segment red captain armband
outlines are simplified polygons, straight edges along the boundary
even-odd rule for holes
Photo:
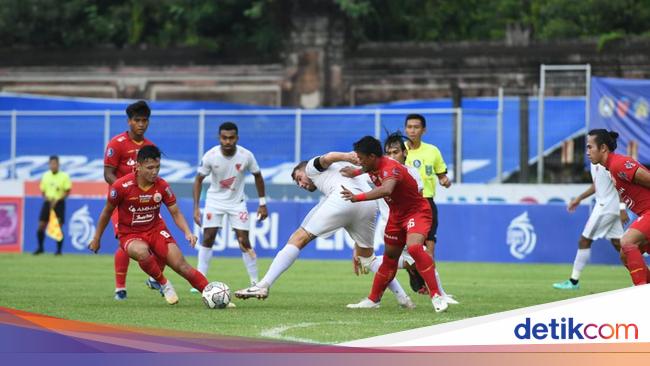
[[[365,201],[366,199],[366,193],[361,193],[359,194],[358,194],[354,196],[356,201]]]

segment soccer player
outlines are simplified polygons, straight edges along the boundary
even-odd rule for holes
[[[579,282],[580,274],[590,259],[591,251],[591,246],[594,240],[605,237],[610,240],[617,253],[620,253],[620,239],[624,234],[623,224],[629,220],[624,202],[619,204],[619,197],[609,174],[601,164],[591,164],[591,174],[593,182],[585,191],[571,201],[568,206],[568,212],[574,212],[580,202],[595,193],[596,203],[578,242],[578,249],[574,261],[572,273],[568,280],[553,284],[554,288],[562,290],[576,290],[580,288]]]
[[[356,205],[342,199],[338,193],[339,188],[343,184],[358,192],[371,189],[362,177],[350,179],[342,176],[339,171],[348,165],[342,162],[357,163],[356,153],[331,152],[300,163],[293,169],[292,178],[300,187],[311,192],[318,190],[325,195],[324,199],[309,212],[298,229],[292,234],[284,248],[278,252],[264,278],[256,285],[235,292],[235,296],[244,299],[254,297],[261,299],[268,297],[269,289],[282,273],[288,269],[298,257],[301,250],[317,237],[325,237],[342,227],[355,241],[354,259],[355,273],[371,271],[376,272],[380,266],[381,260],[375,257],[373,244],[377,205],[373,202],[366,202]],[[415,306],[396,279],[387,284],[395,294],[399,305],[405,308],[414,308]]]
[[[68,174],[59,170],[59,158],[55,155],[49,156],[49,164],[50,170],[43,175],[40,184],[40,189],[44,199],[39,218],[39,225],[37,230],[38,248],[33,254],[38,255],[44,252],[45,230],[50,219],[50,210],[54,211],[60,226],[63,227],[65,215],[65,200],[69,195],[71,188],[71,182]],[[63,238],[57,242],[57,248],[55,255],[62,255]]]
[[[435,311],[440,312],[446,310],[448,306],[447,302],[440,294],[434,275],[435,264],[431,256],[424,251],[424,240],[430,229],[431,223],[431,207],[419,192],[416,181],[409,173],[405,166],[394,160],[384,156],[380,142],[372,136],[365,136],[353,145],[363,171],[368,173],[372,181],[376,187],[368,192],[356,193],[342,186],[341,194],[343,198],[352,202],[359,202],[384,198],[388,204],[390,211],[389,217],[384,236],[385,249],[382,263],[375,275],[371,292],[367,298],[356,304],[348,304],[349,308],[372,308],[377,307],[388,284],[395,276],[398,265],[398,260],[405,244],[408,252],[414,260],[416,268],[425,281]],[[357,170],[356,174],[362,173]]]
[[[167,264],[200,292],[208,283],[208,279],[186,262],[176,243],[159,214],[161,205],[164,204],[168,209],[176,225],[184,234],[192,247],[196,244],[197,237],[193,235],[185,219],[176,204],[176,198],[167,182],[159,176],[161,151],[155,146],[149,145],[140,149],[137,155],[136,171],[117,180],[111,185],[106,204],[99,218],[95,234],[88,248],[96,253],[100,248],[100,239],[114,210],[118,209],[118,237],[120,246],[132,258],[137,261],[141,268],[161,285],[161,292],[168,303],[172,305],[178,303],[178,297],[171,283],[162,273],[162,265]]]
[[[617,146],[618,133],[601,129],[595,129],[588,132],[587,149],[587,154],[592,164],[601,164],[608,170],[621,199],[638,217],[625,232],[620,240],[621,248],[621,258],[629,271],[634,285],[647,284],[650,273],[642,255],[642,250],[647,252],[647,244],[650,237],[650,172],[637,161],[630,157],[614,153]]]
[[[443,187],[448,188],[451,186],[451,182],[447,176],[447,168],[441,153],[437,147],[423,142],[422,137],[426,131],[426,120],[422,115],[416,114],[409,114],[405,120],[405,130],[406,134],[409,139],[407,143],[408,153],[406,160],[406,165],[416,168],[419,172],[424,185],[423,196],[430,205],[432,212],[432,219],[431,228],[426,238],[425,243],[427,251],[435,260],[435,247],[437,239],[436,236],[438,224],[438,211],[434,201],[436,189],[436,181]],[[435,271],[435,275],[441,295],[445,297],[448,303],[453,304],[458,304],[458,302],[446,293],[442,287],[439,274]],[[415,291],[423,291],[423,289]]]
[[[257,220],[264,220],[268,215],[265,197],[265,189],[264,182],[260,169],[252,152],[237,144],[239,138],[237,125],[231,122],[225,122],[219,126],[219,136],[220,144],[207,151],[202,158],[193,186],[194,214],[194,221],[203,227],[203,240],[198,253],[198,270],[206,276],[212,256],[212,247],[219,229],[223,224],[224,215],[228,219],[236,234],[245,267],[248,273],[251,285],[258,282],[258,271],[256,254],[249,241],[249,216],[244,197],[244,178],[247,171],[253,173],[256,188],[259,198],[259,206],[257,212]],[[199,204],[202,182],[210,174],[211,183],[206,195],[205,206],[202,218],[200,211]]]
[[[145,101],[138,101],[126,107],[127,119],[129,130],[115,136],[110,140],[106,148],[104,160],[104,178],[110,187],[116,180],[133,172],[136,165],[136,159],[139,149],[145,146],[154,145],[150,140],[146,139],[144,135],[149,125],[151,110]],[[127,296],[126,280],[130,259],[128,254],[118,244],[114,258],[115,280],[115,300],[125,300]],[[118,214],[117,209],[111,217],[115,234],[117,237]],[[146,281],[147,286],[153,289],[161,289],[152,277]]]

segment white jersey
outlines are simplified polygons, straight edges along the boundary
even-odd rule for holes
[[[596,205],[600,207],[603,213],[609,213],[619,215],[619,197],[609,173],[601,164],[591,164],[591,174],[595,189]]]
[[[340,162],[336,162],[330,165],[328,168],[321,172],[317,170],[314,164],[319,157],[315,157],[308,161],[305,171],[308,178],[310,178],[316,187],[326,196],[334,193],[340,196],[341,186],[344,186],[353,192],[358,193],[367,192],[371,190],[371,189],[367,182],[368,176],[366,175],[361,175],[354,178],[347,178],[341,175],[340,170],[345,167],[351,165],[348,163]]]
[[[241,205],[244,200],[244,178],[246,172],[257,173],[261,171],[254,156],[249,150],[237,145],[235,155],[227,157],[223,155],[219,144],[205,153],[198,169],[198,173],[204,176],[210,175],[211,183],[206,195],[206,205],[222,208],[230,208]]]

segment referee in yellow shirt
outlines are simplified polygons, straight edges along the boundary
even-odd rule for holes
[[[430,204],[432,211],[432,221],[431,228],[425,242],[427,252],[434,258],[438,220],[438,212],[434,200],[437,182],[443,187],[448,188],[451,186],[451,182],[447,175],[447,167],[439,150],[436,146],[422,142],[422,137],[426,131],[426,120],[422,115],[416,114],[409,114],[405,120],[405,132],[410,141],[407,142],[408,153],[406,157],[406,165],[411,166],[417,169],[423,183],[423,196]],[[449,304],[459,304],[450,295],[446,294],[440,282],[439,275],[436,269],[436,279],[442,295]]]
[[[59,221],[59,223],[63,228],[65,213],[65,198],[69,195],[71,187],[71,182],[68,174],[59,170],[59,157],[54,155],[49,157],[49,164],[50,170],[43,175],[40,183],[40,187],[44,200],[39,217],[39,224],[37,232],[38,244],[38,249],[32,254],[37,255],[44,252],[44,247],[45,232],[50,216],[50,210],[53,209]],[[55,255],[61,255],[62,249],[63,239],[57,243],[57,250]]]

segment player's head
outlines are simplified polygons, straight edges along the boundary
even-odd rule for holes
[[[307,161],[302,161],[295,166],[292,172],[291,176],[294,181],[301,188],[313,192],[317,189],[312,180],[308,176],[307,178],[306,169]]]
[[[149,123],[149,119],[151,114],[151,110],[145,101],[140,100],[136,102],[129,105],[126,109],[126,113],[128,117],[128,122],[130,130],[132,134],[139,138],[143,137],[148,127]]]
[[[365,136],[353,144],[353,149],[357,155],[360,163],[364,171],[372,171],[376,169],[378,159],[383,155],[381,144],[377,139],[371,136]]]
[[[588,135],[586,148],[588,157],[593,164],[600,164],[604,163],[609,152],[615,151],[617,147],[616,139],[618,138],[619,134],[613,131],[608,131],[605,129],[594,129],[588,132]]]
[[[219,134],[220,146],[222,153],[226,155],[230,155],[234,154],[238,140],[238,128],[236,124],[232,122],[223,122],[219,127]]]
[[[401,132],[399,131],[393,133],[388,136],[384,143],[384,149],[385,155],[398,161],[403,164],[405,163],[407,154],[407,150],[404,141],[405,136],[403,136]]]
[[[157,178],[160,168],[161,150],[160,152],[159,148],[153,145],[148,145],[139,149],[137,156],[137,166],[136,168],[139,176],[143,177],[146,180],[151,183]]]
[[[408,114],[405,119],[405,126],[404,126],[407,137],[411,140],[416,141],[420,141],[423,135],[426,131],[426,121],[423,115],[417,114]]]
[[[52,173],[57,173],[59,169],[59,158],[57,155],[53,155],[49,157],[49,167]]]

